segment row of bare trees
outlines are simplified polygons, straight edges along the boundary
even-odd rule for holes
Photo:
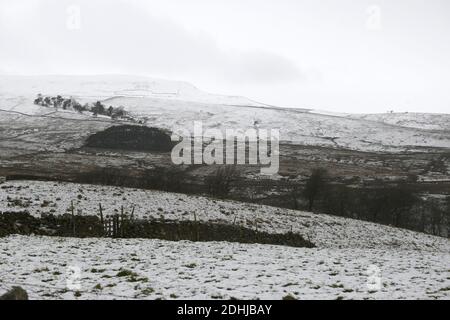
[[[425,199],[419,196],[407,182],[400,182],[392,184],[387,183],[367,188],[361,187],[355,188],[331,182],[325,169],[319,168],[313,170],[304,185],[293,184],[290,191],[293,202],[293,208],[320,212],[370,221],[444,236],[450,235],[450,197],[442,201],[430,198]]]
[[[315,168],[304,183],[292,183],[289,189],[288,197],[292,198],[292,205],[287,205],[294,209],[312,211],[369,221],[398,227],[411,229],[436,235],[446,236],[450,235],[450,197],[443,201],[436,201],[430,198],[426,199],[421,198],[408,182],[388,183],[383,183],[370,187],[352,187],[333,182],[325,168]],[[239,186],[239,173],[235,166],[220,166],[205,179],[207,192],[214,197],[230,197],[234,188]]]
[[[83,105],[71,97],[69,98],[65,98],[60,95],[54,96],[44,96],[39,93],[34,101],[34,104],[49,107],[53,107],[56,109],[60,108],[64,110],[73,110],[81,113],[85,111],[91,112],[95,115],[103,115],[108,116],[114,119],[122,118],[126,116],[126,112],[123,107],[115,107],[111,106],[107,107],[98,101],[92,104],[86,103]]]
[[[414,183],[407,182],[391,183],[380,183],[368,187],[343,185],[330,178],[327,170],[320,168],[314,169],[305,181],[291,183],[286,194],[280,187],[275,197],[264,195],[264,190],[273,189],[276,185],[268,180],[267,185],[244,185],[246,180],[241,174],[237,167],[233,165],[224,165],[211,168],[201,185],[198,180],[198,176],[189,174],[189,168],[160,167],[145,171],[137,176],[128,171],[121,171],[105,168],[97,172],[90,172],[87,177],[83,177],[83,182],[136,187],[186,193],[206,193],[214,197],[223,198],[233,198],[241,200],[292,208],[298,210],[304,210],[364,220],[445,236],[450,234],[450,198],[439,201],[430,197],[424,198],[416,193],[412,187]],[[253,197],[242,190],[250,190],[257,196]],[[282,201],[277,203],[276,196]]]

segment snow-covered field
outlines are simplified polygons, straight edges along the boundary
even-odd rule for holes
[[[288,296],[300,299],[450,299],[450,240],[362,221],[230,201],[220,201],[202,197],[163,192],[78,184],[30,181],[14,181],[1,184],[0,199],[1,211],[19,211],[25,209],[37,217],[44,212],[60,214],[66,211],[72,199],[79,214],[98,214],[97,207],[101,201],[106,213],[112,213],[123,205],[127,211],[136,206],[135,215],[144,218],[193,219],[195,211],[198,220],[232,222],[236,216],[237,222],[252,227],[258,220],[258,228],[271,232],[297,231],[316,244],[317,248],[297,248],[282,246],[220,242],[197,243],[185,241],[175,242],[147,239],[105,239],[93,238],[83,239],[33,236],[11,236],[0,239],[0,288],[5,289],[13,285],[22,285],[29,293],[31,298],[52,299],[173,299],[177,298],[194,299],[246,298],[251,299],[281,299]]]
[[[32,299],[173,299],[180,298],[221,299],[237,298],[281,299],[286,296],[302,299],[450,299],[450,240],[400,229],[355,220],[230,201],[222,201],[201,197],[170,193],[101,186],[32,181],[15,181],[2,184],[0,194],[1,212],[27,210],[37,216],[45,212],[60,214],[66,211],[72,199],[79,214],[97,214],[97,206],[101,201],[106,213],[113,213],[123,204],[128,211],[134,205],[136,215],[143,218],[192,219],[195,211],[198,220],[236,221],[252,227],[258,220],[258,228],[271,232],[293,231],[301,233],[318,246],[312,249],[281,246],[219,242],[196,243],[187,241],[173,242],[149,239],[68,238],[13,235],[0,239],[0,289],[6,289],[14,285],[20,285],[28,291]]]
[[[13,284],[20,284],[27,290],[31,299],[158,299],[231,299],[281,299],[287,295],[300,299],[450,299],[450,254],[432,251],[404,250],[400,248],[382,249],[335,249],[319,248],[311,249],[264,245],[220,242],[200,243],[134,239],[82,239],[27,236],[11,236],[0,239],[0,287],[6,288]]]
[[[33,101],[37,94],[72,96],[83,102],[103,101],[105,105],[122,106],[133,115],[146,120],[146,125],[173,130],[177,128],[192,129],[194,121],[202,120],[205,131],[209,128],[222,129],[237,129],[260,128],[279,129],[281,140],[297,144],[337,147],[366,151],[416,151],[424,147],[450,148],[450,115],[406,114],[359,115],[335,114],[304,109],[280,108],[265,105],[243,97],[223,96],[206,93],[187,83],[147,78],[115,76],[107,77],[0,77],[0,110],[25,114],[73,119],[80,116],[73,112],[57,111],[52,108],[33,106]]]
[[[323,248],[399,248],[411,250],[433,250],[450,253],[450,241],[447,239],[363,221],[322,214],[317,214],[254,204],[220,200],[204,197],[156,191],[117,187],[59,182],[27,181],[9,181],[0,186],[0,212],[11,211],[27,211],[36,217],[43,213],[62,214],[70,212],[72,200],[76,213],[84,215],[99,215],[99,203],[102,203],[103,215],[112,215],[120,212],[122,205],[129,214],[135,206],[134,215],[143,219],[194,220],[194,213],[197,220],[240,224],[252,228],[257,226],[258,230],[273,233],[283,233],[291,231],[302,234],[305,239],[309,239],[317,246]]]

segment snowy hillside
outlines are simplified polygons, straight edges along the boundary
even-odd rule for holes
[[[76,77],[48,76],[50,77],[0,77],[0,110],[11,112],[38,115],[48,115],[52,117],[73,118],[74,112],[56,111],[52,108],[33,105],[33,101],[37,94],[71,96],[82,102],[92,102],[100,100],[107,106],[122,106],[134,116],[144,121],[149,126],[155,126],[171,130],[181,127],[191,129],[195,120],[202,120],[205,128],[231,129],[240,128],[269,128],[280,129],[280,137],[283,141],[298,144],[337,147],[366,151],[418,151],[430,147],[450,148],[450,133],[449,129],[450,115],[405,114],[359,115],[336,114],[302,109],[272,107],[241,97],[207,94],[187,83],[136,77],[118,76],[102,77],[98,76]]]
[[[171,193],[79,184],[30,181],[17,181],[4,183],[0,190],[0,211],[28,211],[36,216],[46,213],[60,214],[66,212],[72,200],[78,214],[97,214],[98,203],[102,203],[105,214],[113,214],[123,205],[126,211],[136,205],[135,214],[142,219],[192,220],[195,212],[197,219],[232,223],[236,216],[236,222],[251,228],[258,222],[258,228],[271,232],[297,231],[316,244],[317,248],[298,248],[283,246],[221,242],[198,242],[180,241],[174,242],[150,239],[69,238],[13,235],[0,239],[0,291],[17,284],[26,289],[32,299],[280,299],[284,298],[307,299],[450,299],[450,241],[447,239],[356,220],[231,201],[222,201],[201,197]]]
[[[353,115],[350,117],[372,121],[379,122],[395,126],[399,126],[408,128],[412,128],[430,130],[435,130],[450,131],[450,118],[448,114],[438,114],[416,113],[388,113],[384,114],[377,114],[357,115]]]
[[[255,102],[243,97],[235,96],[228,96],[209,94],[198,89],[194,86],[186,82],[133,76],[112,75],[110,76],[43,76],[35,77],[31,76],[27,77],[13,76],[0,76],[0,91],[2,102],[13,101],[15,98],[34,99],[38,92],[47,95],[58,95],[71,96],[78,99],[90,101],[97,100],[101,100],[113,97],[118,97],[157,98],[165,100],[199,102],[209,104],[238,105],[249,106],[264,106],[262,104]]]
[[[123,106],[132,113],[148,118],[147,124],[165,128],[191,128],[194,121],[201,120],[205,128],[217,128],[221,129],[232,128],[275,128],[280,130],[280,137],[282,141],[298,144],[340,147],[356,150],[371,151],[393,151],[416,150],[420,147],[433,147],[450,148],[450,131],[440,131],[432,132],[420,129],[389,125],[382,122],[371,121],[356,119],[346,116],[339,116],[319,114],[300,109],[247,107],[223,105],[211,105],[181,101],[175,104],[171,101],[151,98],[116,97],[106,100],[106,104],[116,106]],[[441,119],[447,119],[450,124],[450,115],[442,115]]]
[[[194,212],[197,220],[238,224],[254,229],[257,225],[259,230],[271,233],[283,233],[291,231],[300,234],[320,248],[398,248],[412,250],[433,250],[450,253],[450,241],[444,238],[436,237],[420,233],[367,222],[322,214],[316,214],[261,205],[212,199],[204,197],[165,192],[116,187],[82,184],[35,181],[11,181],[2,185],[0,191],[0,212],[26,210],[34,216],[39,216],[43,213],[62,214],[70,211],[72,200],[77,213],[87,215],[98,215],[98,204],[102,204],[104,215],[118,214],[122,204],[128,213],[135,206],[135,216],[145,219],[194,220]]]

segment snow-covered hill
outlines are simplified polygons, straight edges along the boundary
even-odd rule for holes
[[[450,253],[450,240],[407,230],[357,220],[322,214],[316,214],[261,205],[213,199],[205,197],[156,191],[117,187],[56,182],[34,181],[12,181],[3,184],[0,190],[0,212],[26,210],[36,217],[43,213],[62,214],[70,212],[71,201],[78,213],[86,215],[98,215],[98,204],[102,203],[104,215],[118,214],[122,205],[128,213],[135,206],[134,216],[144,219],[186,220],[194,220],[194,212],[197,220],[227,223],[234,223],[253,228],[271,233],[285,233],[291,231],[299,233],[314,243],[319,248],[399,248],[411,250],[432,250]]]
[[[433,115],[427,114],[397,114],[359,115],[337,114],[303,109],[271,107],[242,97],[215,95],[203,92],[188,83],[129,76],[98,76],[78,77],[49,76],[47,77],[0,77],[0,110],[36,115],[50,114],[55,117],[74,117],[73,112],[61,111],[56,112],[51,108],[33,105],[33,101],[37,94],[71,96],[82,102],[103,101],[105,105],[122,106],[133,115],[146,121],[146,125],[155,126],[172,130],[181,127],[191,129],[194,121],[202,120],[205,128],[233,129],[262,128],[280,129],[280,140],[297,144],[339,147],[365,151],[419,151],[430,147],[450,148],[450,114]]]
[[[393,113],[377,114],[355,115],[351,115],[353,118],[379,122],[395,126],[399,126],[408,128],[412,128],[428,130],[450,131],[450,119],[449,115],[443,114],[412,113],[408,112],[402,113]]]
[[[219,242],[196,243],[184,241],[172,242],[153,239],[85,239],[13,235],[0,239],[0,292],[15,285],[23,286],[33,299],[132,299],[221,298],[280,299],[284,297],[309,299],[450,299],[450,243],[448,239],[372,223],[339,217],[190,195],[116,187],[58,182],[26,181],[8,181],[0,185],[0,212],[27,211],[36,217],[46,212],[57,215],[69,212],[72,200],[77,213],[83,215],[97,215],[100,202],[105,215],[116,214],[122,206],[129,212],[133,206],[135,217],[143,219],[186,220],[196,220],[237,224],[271,233],[295,232],[314,243],[317,248],[297,248],[281,246]],[[240,97],[207,94],[187,83],[128,76],[76,77],[49,76],[45,77],[0,77],[0,140],[7,156],[15,156],[16,149],[50,152],[61,151],[80,145],[87,135],[116,123],[107,117],[92,119],[93,115],[33,105],[36,94],[72,96],[82,103],[100,100],[107,106],[124,106],[133,116],[146,121],[146,125],[170,129],[192,126],[193,121],[202,120],[205,128],[279,128],[284,142],[346,148],[367,151],[410,151],[436,147],[450,148],[450,115],[410,114],[353,115],[301,109],[275,108]],[[21,166],[21,156],[19,152],[13,160]],[[68,283],[80,286],[69,289]]]
[[[101,201],[105,214],[113,214],[123,205],[127,211],[136,206],[134,214],[144,219],[186,220],[194,218],[194,211],[198,219],[226,223],[239,223],[251,228],[258,222],[258,229],[277,233],[291,230],[302,234],[316,244],[317,248],[297,248],[282,246],[220,242],[194,242],[184,241],[172,242],[153,239],[141,239],[69,238],[13,235],[0,239],[0,291],[17,284],[26,289],[32,299],[232,299],[281,299],[287,297],[301,299],[450,299],[450,240],[361,221],[305,212],[171,193],[79,184],[30,181],[17,181],[4,183],[0,191],[0,212],[27,210],[37,216],[45,212],[60,214],[66,212],[72,199],[78,214],[97,214],[97,206]]]
[[[0,76],[0,90],[3,100],[6,98],[11,98],[11,102],[16,97],[21,97],[26,99],[35,98],[38,93],[46,95],[58,95],[71,96],[80,100],[95,101],[115,97],[155,98],[174,101],[185,101],[209,104],[235,105],[250,106],[265,106],[263,104],[253,101],[244,97],[217,95],[204,92],[198,89],[193,85],[186,82],[134,76],[114,75],[109,76],[4,76]],[[15,107],[20,110],[20,106]]]

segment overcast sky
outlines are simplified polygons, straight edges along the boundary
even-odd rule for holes
[[[61,0],[0,0],[0,74],[133,74],[187,81],[206,91],[245,96],[266,103],[287,107],[303,107],[345,112],[384,112],[388,110],[450,113],[450,1],[446,0],[253,0],[138,0],[134,1],[108,0],[69,1]]]

